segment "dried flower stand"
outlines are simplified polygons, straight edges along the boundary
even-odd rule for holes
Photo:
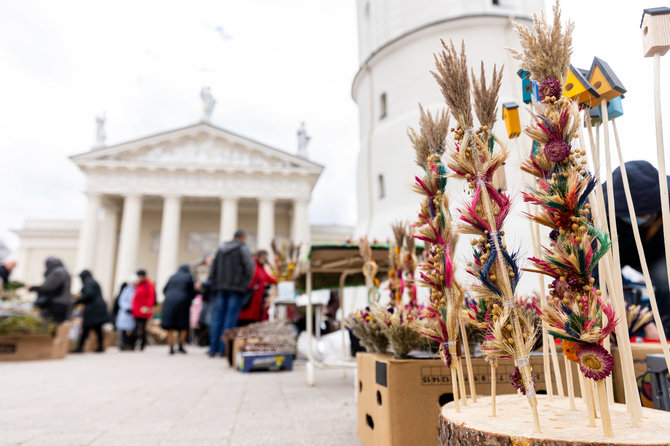
[[[497,397],[498,415],[494,418],[487,415],[491,404],[490,397],[480,397],[477,403],[472,403],[467,407],[461,407],[460,413],[455,412],[453,402],[442,407],[439,422],[439,446],[460,446],[480,444],[492,445],[559,446],[575,445],[584,446],[609,445],[670,445],[670,438],[667,427],[670,422],[670,412],[643,408],[643,421],[636,427],[631,426],[629,415],[624,404],[614,404],[609,407],[614,429],[614,438],[604,437],[599,418],[595,427],[586,427],[584,421],[585,404],[581,398],[574,398],[578,411],[571,410],[569,398],[549,398],[544,395],[538,395],[538,402],[542,416],[542,433],[535,433],[530,412],[530,408],[521,395],[503,395]]]

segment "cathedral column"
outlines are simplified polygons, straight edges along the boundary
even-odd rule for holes
[[[274,208],[275,203],[274,199],[262,198],[258,200],[258,221],[257,232],[256,249],[261,250],[270,250],[272,241],[274,237],[275,230],[274,219],[275,221]]]
[[[140,231],[142,208],[142,196],[138,194],[132,195],[125,195],[124,200],[117,263],[116,271],[115,290],[136,271]]]
[[[102,289],[103,296],[107,302],[112,302],[116,292],[114,288],[114,269],[117,251],[118,219],[119,210],[117,206],[112,203],[103,203],[104,217],[99,226],[99,236],[97,241],[96,264],[93,274],[97,279]]]
[[[92,269],[95,257],[95,251],[97,236],[98,216],[101,205],[101,198],[100,194],[88,192],[87,195],[88,197],[85,214],[80,231],[75,266],[74,275],[78,275],[83,269]],[[81,288],[75,282],[80,282],[78,281],[72,281],[72,285],[74,289],[78,290]]]
[[[295,244],[308,243],[311,237],[308,215],[309,200],[293,200],[293,210],[291,230],[291,239]]]
[[[170,276],[176,272],[177,266],[180,238],[181,200],[181,196],[165,196],[164,198],[158,258],[158,265],[156,279],[157,298],[163,299],[162,291]]]
[[[226,197],[221,199],[220,231],[219,236],[220,242],[228,241],[232,239],[235,232],[238,228],[238,198],[232,197]]]

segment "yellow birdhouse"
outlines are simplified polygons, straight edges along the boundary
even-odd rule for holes
[[[580,104],[584,104],[590,107],[592,104],[596,107],[600,102],[598,93],[588,81],[584,71],[569,64],[569,70],[567,78],[563,88],[563,96],[576,101]]]
[[[503,119],[505,123],[508,136],[509,139],[514,138],[519,136],[521,131],[520,126],[519,114],[518,105],[516,102],[507,102],[503,104]]]
[[[640,27],[641,27],[643,35],[643,47],[644,57],[651,57],[658,53],[660,56],[665,55],[670,48],[670,8],[666,7],[658,7],[652,8],[644,9]]]
[[[588,80],[600,96],[601,101],[604,99],[609,101],[625,93],[626,90],[621,82],[606,62],[599,58],[595,57],[588,75]]]

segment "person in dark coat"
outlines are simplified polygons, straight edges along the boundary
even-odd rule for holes
[[[645,256],[648,266],[666,336],[670,337],[670,294],[666,265],[658,172],[656,168],[646,161],[637,160],[625,163],[635,213]],[[642,271],[635,241],[620,169],[618,166],[613,173],[613,185],[616,225],[618,234],[619,248],[622,266],[627,265],[637,270]],[[607,200],[607,186],[605,182],[602,187]]]
[[[209,346],[209,331],[212,321],[213,299],[211,291],[211,284],[209,280],[205,280],[204,282],[201,282],[198,290],[201,296],[202,302],[202,307],[198,319],[196,331],[196,336],[199,346]],[[200,264],[205,266],[209,269],[215,256],[211,254],[204,254]]]
[[[194,281],[188,264],[181,265],[176,273],[170,277],[163,291],[165,296],[162,309],[161,327],[168,331],[167,340],[170,349],[169,351],[170,355],[174,354],[174,344],[175,342],[174,331],[179,331],[179,342],[178,351],[182,353],[186,353],[183,345],[188,334],[190,318],[190,308],[192,300],[195,298],[196,293]]]
[[[75,305],[83,304],[85,307],[83,312],[82,331],[77,348],[74,352],[79,353],[83,352],[84,346],[90,332],[94,330],[97,336],[98,344],[96,352],[104,352],[104,341],[102,329],[102,325],[109,320],[109,316],[106,303],[103,298],[100,286],[94,278],[89,270],[83,270],[79,275],[83,284],[80,297],[75,301]]]
[[[34,304],[40,309],[42,317],[61,323],[69,318],[72,302],[72,298],[70,290],[71,276],[63,264],[60,259],[50,256],[45,260],[46,270],[44,275],[45,279],[43,284],[39,286],[30,286],[29,291],[39,294]]]
[[[226,242],[219,247],[211,266],[209,279],[214,297],[213,321],[210,330],[210,344],[209,355],[213,357],[218,354],[225,358],[225,343],[221,341],[221,337],[225,330],[235,327],[245,294],[248,288],[254,272],[255,264],[246,243],[246,233],[242,230],[237,230],[233,240]]]
[[[5,290],[10,282],[9,277],[16,265],[16,261],[13,260],[9,260],[0,265],[0,280],[2,280],[2,289]]]

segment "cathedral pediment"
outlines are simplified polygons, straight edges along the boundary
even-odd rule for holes
[[[172,170],[187,169],[222,170],[231,171],[242,170],[284,172],[320,173],[322,166],[305,159],[203,122],[198,124],[107,147],[99,148],[71,157],[76,164],[85,171],[87,167],[119,167],[156,169],[165,168]]]

